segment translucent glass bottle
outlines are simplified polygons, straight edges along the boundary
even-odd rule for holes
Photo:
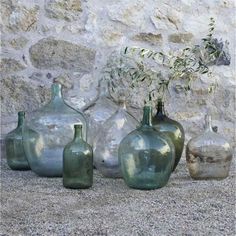
[[[64,149],[63,156],[63,183],[64,187],[69,188],[82,189],[91,187],[93,182],[93,154],[92,149],[89,144],[84,141],[82,137],[82,125],[74,125],[75,132],[73,141],[67,144]]]
[[[117,108],[116,104],[112,101],[112,98],[109,91],[109,82],[103,79],[99,82],[98,89],[98,95],[92,102],[85,106],[82,110],[86,115],[88,119],[88,143],[93,146],[93,140],[99,129],[103,127],[104,122],[109,118],[116,112]]]
[[[51,101],[46,105],[32,114],[31,119],[27,123],[24,129],[23,135],[25,152],[31,168],[37,175],[51,177],[62,176],[63,149],[65,145],[73,139],[74,129],[74,125],[75,123],[83,125],[84,129],[83,139],[86,140],[87,125],[84,115],[80,112],[74,109],[65,103],[63,98],[61,85],[57,83],[53,83],[51,88],[52,90],[52,94]]]
[[[125,182],[129,187],[139,189],[153,189],[160,188],[166,185],[168,181],[171,174],[175,159],[175,149],[174,145],[171,140],[168,136],[154,129],[152,125],[152,109],[149,105],[144,107],[143,120],[141,126],[126,136],[122,141],[119,147],[119,160],[123,177]]]
[[[178,164],[180,160],[183,151],[185,136],[184,130],[181,124],[178,122],[169,118],[165,113],[164,107],[164,103],[160,98],[158,101],[157,108],[157,112],[155,116],[153,117],[152,122],[155,129],[166,134],[170,137],[172,141],[175,146],[175,163],[173,168],[173,172],[174,171]]]
[[[229,170],[233,154],[233,150],[227,140],[217,133],[212,130],[211,116],[207,115],[205,119],[206,124],[204,133],[190,140],[187,145],[186,150],[186,155],[187,165],[189,170],[190,176],[194,179],[222,179],[227,177],[229,173]]]
[[[99,130],[94,142],[94,162],[95,166],[105,177],[116,178],[121,177],[121,173],[118,161],[118,147],[121,141],[126,135],[137,127],[138,123],[136,119],[132,115],[127,112],[125,99],[124,97],[120,97],[118,110],[103,124],[103,128],[99,129]]]
[[[25,112],[21,111],[19,112],[18,113],[18,123],[17,128],[12,131],[8,133],[5,139],[6,151],[7,162],[9,166],[12,170],[29,170],[30,168],[24,151],[23,142],[22,129],[24,124],[25,116]]]

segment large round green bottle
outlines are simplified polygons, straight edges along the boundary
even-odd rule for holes
[[[142,189],[153,189],[160,188],[166,185],[168,181],[172,171],[174,163],[175,155],[175,148],[172,142],[169,137],[154,129],[152,125],[152,108],[149,106],[145,106],[144,111],[142,123],[140,127],[129,134],[121,141],[119,148],[119,162],[121,167],[122,175],[126,184],[131,188]]]
[[[175,147],[175,161],[174,165],[173,170],[174,171],[180,161],[184,146],[185,135],[184,130],[181,124],[178,122],[169,118],[165,113],[164,107],[164,103],[160,98],[158,101],[157,107],[157,111],[156,115],[152,118],[153,127],[157,130],[164,133],[170,137]]]

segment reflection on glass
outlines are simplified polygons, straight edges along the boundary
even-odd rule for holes
[[[174,163],[175,157],[175,148],[170,138],[164,134],[155,130],[152,126],[151,119],[152,121],[152,110],[150,106],[145,106],[144,111],[142,125],[138,128],[126,136],[122,141],[119,147],[119,160],[123,177],[127,185],[132,188],[143,189],[153,189],[160,188],[166,185],[168,181],[171,174]]]
[[[64,147],[68,142],[72,140],[74,131],[73,130],[73,126],[75,123],[83,125],[85,131],[83,137],[86,141],[87,124],[84,115],[66,104],[63,99],[61,91],[61,85],[55,82],[52,86],[52,97],[50,102],[42,108],[35,112],[25,126],[23,134],[25,152],[31,168],[37,175],[51,177],[58,176],[62,176],[62,156]]]
[[[129,133],[137,127],[138,123],[136,119],[126,111],[126,104],[124,98],[120,98],[119,107],[115,114],[111,117],[104,123],[103,128],[99,129],[98,135],[96,137],[94,143],[94,163],[96,167],[105,177],[109,177],[114,178],[121,177],[120,167],[118,161],[118,147],[122,139]]]
[[[233,151],[228,141],[219,134],[214,132],[212,129],[211,116],[207,115],[205,119],[206,124],[204,133],[190,140],[187,145],[186,150],[186,155],[187,163],[190,175],[194,179],[222,179],[227,177],[229,173],[229,170],[233,154]]]

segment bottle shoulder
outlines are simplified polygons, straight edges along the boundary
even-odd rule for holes
[[[74,141],[74,140],[69,143],[65,146],[64,151],[67,151],[71,150],[79,152],[91,152],[92,154],[92,148],[88,143],[81,139],[82,140],[76,141]]]

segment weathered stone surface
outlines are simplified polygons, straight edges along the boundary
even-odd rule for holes
[[[23,36],[20,37],[16,38],[15,38],[11,40],[9,41],[11,42],[9,42],[12,47],[17,50],[19,50],[25,47],[25,46],[29,40]]]
[[[1,110],[2,114],[7,115],[14,114],[21,110],[26,111],[31,111],[41,106],[44,101],[44,104],[46,100],[48,100],[50,92],[50,89],[40,86],[33,86],[33,84],[25,79],[25,78],[17,76],[9,76],[11,77],[6,77],[0,80],[1,88],[1,96],[0,94],[1,102]]]
[[[170,35],[169,34],[168,40],[173,43],[185,43],[190,42],[193,38],[193,34],[191,33],[175,33]]]
[[[60,0],[47,0],[45,6],[46,16],[48,16],[50,18],[63,19],[67,21],[77,20],[80,15],[81,10],[82,12],[81,0],[66,0],[68,1]]]
[[[144,24],[145,15],[143,11],[142,10],[144,7],[144,2],[136,0],[132,1],[122,0],[122,4],[118,3],[112,4],[107,6],[108,8],[108,14],[111,20],[116,21],[128,26],[137,27],[141,27],[142,29],[142,25]]]
[[[41,69],[56,69],[58,68],[68,70],[85,72],[90,71],[93,67],[94,62],[95,58],[95,51],[84,46],[78,44],[74,44],[67,41],[61,40],[57,40],[53,38],[47,38],[39,41],[29,49],[30,59],[34,67]]]
[[[12,58],[2,58],[0,61],[0,73],[2,74],[7,73],[11,73],[23,70],[24,68],[25,70],[25,66],[23,65],[18,61]]]
[[[162,42],[162,34],[146,33],[139,33],[132,37],[133,40],[138,41],[145,42],[149,43],[153,45],[158,44]]]
[[[0,7],[1,15],[4,27],[6,30],[15,32],[19,31],[23,31],[27,32],[28,31],[35,30],[37,26],[38,15],[39,11],[39,7],[37,6],[31,7],[33,8],[28,8],[24,6],[19,4],[20,3],[14,0],[1,0],[1,9]]]

